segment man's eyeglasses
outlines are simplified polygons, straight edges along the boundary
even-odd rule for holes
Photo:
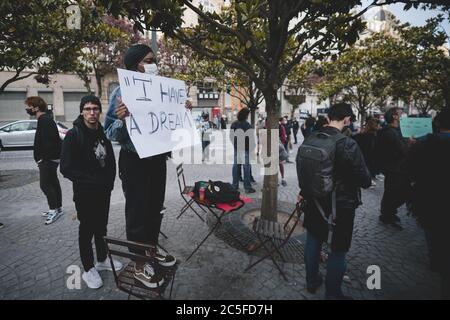
[[[96,112],[100,112],[100,108],[98,107],[86,107],[88,108],[83,108],[83,112],[84,111],[88,113],[92,112],[93,110],[96,114]]]

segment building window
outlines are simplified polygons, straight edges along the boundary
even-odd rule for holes
[[[48,110],[53,110],[53,92],[45,91],[38,91],[38,96],[42,98],[47,104],[48,108]]]

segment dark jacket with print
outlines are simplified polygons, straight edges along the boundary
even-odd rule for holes
[[[62,174],[73,182],[74,193],[80,192],[101,191],[110,191],[113,189],[116,172],[116,167],[115,158],[111,143],[106,137],[104,133],[103,128],[100,123],[97,130],[89,129],[85,124],[81,115],[74,122],[74,128],[68,131],[63,143],[60,166],[60,170]],[[106,155],[100,155],[106,151]]]
[[[360,194],[360,188],[368,188],[371,184],[371,176],[366,165],[361,151],[358,145],[352,138],[347,137],[338,141],[336,145],[335,160],[333,169],[336,189],[336,208],[337,218],[336,225],[332,242],[332,249],[338,251],[349,251],[353,229],[355,210],[361,203]],[[306,198],[307,204],[305,211],[304,227],[317,238],[322,241],[326,241],[328,236],[328,225],[321,215],[316,206],[313,199]],[[331,195],[318,200],[327,215],[331,213]],[[319,130],[331,135],[339,133],[338,129],[327,126]]]

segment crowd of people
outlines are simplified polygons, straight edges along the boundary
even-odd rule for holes
[[[340,102],[330,107],[327,117],[321,116],[317,119],[309,117],[301,126],[296,118],[283,117],[279,119],[279,169],[282,187],[287,185],[284,175],[284,163],[291,162],[289,152],[297,142],[298,130],[304,138],[295,159],[300,190],[298,201],[306,201],[304,224],[306,230],[305,257],[307,290],[313,294],[324,281],[318,270],[323,244],[327,243],[330,250],[325,281],[327,299],[349,299],[342,292],[341,287],[346,268],[345,257],[351,245],[355,213],[361,202],[361,188],[372,188],[384,175],[384,193],[381,200],[379,221],[402,231],[401,219],[397,215],[399,207],[405,204],[425,230],[432,270],[439,272],[442,277],[443,298],[450,299],[450,256],[445,253],[446,227],[450,221],[445,201],[448,188],[446,184],[450,177],[450,110],[444,109],[434,119],[435,132],[424,137],[404,139],[400,130],[401,108],[391,108],[384,115],[385,122],[383,127],[378,119],[369,116],[361,130],[354,130],[355,116],[350,105]],[[103,238],[107,233],[110,200],[116,174],[116,161],[110,141],[117,141],[121,147],[118,163],[118,169],[125,201],[126,235],[128,240],[147,244],[151,249],[144,251],[129,249],[133,252],[151,257],[154,264],[135,261],[134,277],[149,288],[161,286],[165,279],[155,271],[155,263],[165,266],[173,266],[177,261],[175,257],[158,249],[158,238],[165,209],[164,205],[167,169],[166,161],[172,154],[166,153],[140,159],[125,126],[125,119],[129,114],[128,107],[122,102],[120,86],[111,95],[104,126],[100,125],[101,101],[93,95],[84,96],[80,102],[80,114],[61,144],[55,122],[47,112],[47,105],[41,97],[28,97],[25,102],[27,113],[38,118],[34,147],[34,158],[39,168],[41,188],[47,199],[49,210],[43,213],[45,224],[51,224],[63,214],[61,189],[57,175],[58,164],[62,175],[73,182],[73,197],[79,222],[79,251],[84,270],[82,278],[90,289],[103,286],[98,270],[112,270],[111,264],[106,261],[106,247]],[[234,162],[232,170],[232,186],[239,190],[239,181],[243,182],[246,193],[255,193],[250,162],[252,150],[260,151],[267,138],[264,134],[267,121],[260,116],[256,124],[256,143],[250,134],[245,136],[244,147],[240,149],[234,133],[241,129],[243,134],[254,127],[248,122],[249,108],[242,108],[230,128],[230,138],[234,148]],[[150,47],[141,44],[130,47],[124,57],[125,68],[137,72],[156,74],[157,68],[155,56]],[[204,113],[201,125],[203,151],[209,146],[211,130],[218,126]],[[118,261],[113,262],[118,271],[124,266]],[[96,250],[96,264],[92,247],[93,238]],[[221,120],[220,127],[226,127],[225,119]]]
[[[384,176],[384,192],[381,200],[379,221],[386,226],[391,226],[398,230],[403,230],[398,212],[399,207],[405,204],[409,214],[413,215],[424,229],[430,261],[430,269],[439,273],[441,277],[442,297],[450,300],[450,257],[445,253],[446,227],[450,221],[450,216],[446,209],[445,196],[448,192],[447,182],[450,177],[450,109],[443,109],[433,120],[434,133],[421,137],[404,138],[399,127],[403,109],[395,107],[391,108],[384,115],[385,123],[381,124],[379,120],[373,117],[367,119],[361,131],[352,130],[352,122],[356,119],[349,104],[340,103],[332,106],[327,117],[319,123],[311,118],[307,119],[302,127],[305,139],[297,154],[297,169],[300,191],[298,201],[306,201],[304,226],[307,231],[305,250],[305,259],[308,291],[314,293],[323,281],[318,271],[318,266],[322,244],[327,243],[331,252],[327,261],[326,288],[326,299],[351,299],[342,293],[341,286],[346,269],[345,258],[351,243],[356,208],[361,204],[360,188],[368,188],[375,185],[375,181],[380,175]],[[331,155],[329,162],[323,161]]]

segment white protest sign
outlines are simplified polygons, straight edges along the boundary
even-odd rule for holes
[[[201,141],[190,111],[185,108],[186,96],[185,83],[180,80],[157,76],[117,68],[121,92],[122,100],[130,112],[130,116],[126,118],[126,125],[130,137],[140,158],[143,158],[199,144]]]

